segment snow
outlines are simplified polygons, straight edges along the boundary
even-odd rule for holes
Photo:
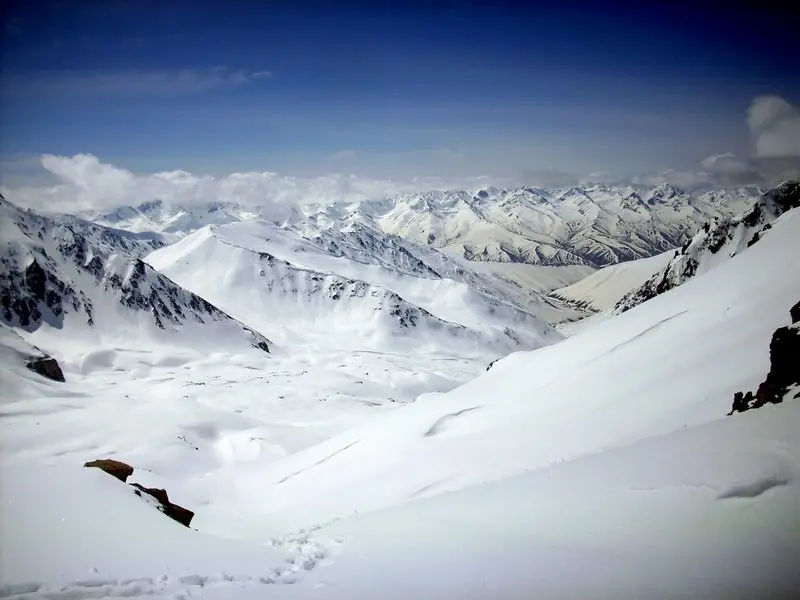
[[[236,194],[222,202],[196,203],[192,206],[168,206],[157,202],[135,207],[124,207],[107,215],[93,213],[86,215],[98,222],[135,231],[159,231],[172,240],[207,226],[262,219],[275,223],[339,229],[358,222],[385,234],[395,234],[406,240],[433,247],[475,260],[507,264],[522,263],[553,266],[576,265],[604,266],[635,258],[642,258],[680,245],[685,235],[694,231],[707,220],[737,213],[752,205],[761,191],[754,187],[735,188],[710,192],[695,197],[673,187],[587,185],[564,189],[534,189],[525,187],[511,190],[485,189],[472,194],[464,190],[434,191],[338,202],[310,201],[302,208],[240,205]]]
[[[349,342],[373,349],[384,344],[387,335],[394,338],[390,343],[397,346],[404,342],[396,337],[401,333],[416,352],[457,346],[459,356],[481,356],[491,360],[516,349],[532,349],[561,338],[556,332],[530,314],[480,293],[463,282],[398,273],[376,264],[366,264],[344,257],[333,257],[295,233],[264,222],[249,222],[202,230],[148,256],[149,263],[178,283],[206,298],[236,318],[252,324],[269,338],[291,345],[316,333],[313,343],[340,347]],[[391,321],[388,301],[419,317],[415,327],[398,329]],[[332,318],[344,335],[331,336]],[[488,356],[485,350],[495,348],[498,354]],[[513,332],[512,337],[504,333],[509,327]]]
[[[531,353],[516,353],[500,361],[486,374],[445,395],[429,394],[398,410],[387,412],[328,441],[275,462],[245,464],[238,474],[226,474],[225,503],[239,511],[275,517],[301,525],[311,520],[339,518],[355,512],[389,507],[418,494],[441,493],[532,470],[720,418],[728,411],[733,392],[756,385],[768,368],[768,343],[773,330],[788,320],[788,309],[800,295],[800,280],[786,277],[798,247],[796,214],[790,214],[775,226],[770,236],[712,272],[629,313],[604,322],[576,336]]]
[[[105,321],[103,333],[93,340],[44,327],[22,337],[60,360],[68,382],[47,382],[23,367],[26,346],[3,333],[0,404],[0,596],[19,598],[154,597],[367,599],[372,598],[788,598],[800,591],[800,535],[795,524],[800,516],[800,407],[795,400],[726,418],[734,391],[755,388],[769,368],[768,340],[800,297],[795,258],[800,250],[800,213],[795,209],[778,218],[764,239],[675,289],[558,342],[504,357],[485,372],[480,360],[500,353],[489,326],[478,328],[482,299],[466,305],[427,290],[421,276],[398,285],[431,310],[415,313],[431,327],[369,339],[364,305],[323,311],[321,298],[266,298],[240,268],[258,252],[268,250],[285,274],[305,271],[342,279],[341,268],[358,269],[359,282],[395,294],[386,274],[356,261],[328,258],[291,232],[244,236],[254,222],[203,229],[151,257],[152,263],[218,295],[247,325],[257,329],[286,328],[269,355],[222,336],[200,343],[203,327],[180,329],[162,340]],[[131,481],[167,489],[172,500],[196,512],[191,531],[172,522],[114,478],[79,465],[99,457],[118,458],[135,467]],[[219,231],[241,244],[233,255],[220,240]],[[454,322],[435,326],[449,308]],[[187,279],[203,267],[207,278]]]
[[[675,253],[671,250],[652,257],[634,260],[605,267],[571,285],[552,291],[553,296],[588,306],[597,311],[610,311],[625,294],[641,285],[660,269],[666,266]]]
[[[583,265],[546,266],[517,263],[474,262],[470,266],[477,271],[490,273],[507,278],[527,289],[543,293],[547,293],[557,289],[565,287],[583,280],[595,272],[595,268]]]

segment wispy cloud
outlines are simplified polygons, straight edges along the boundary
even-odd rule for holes
[[[109,71],[63,71],[32,73],[6,73],[3,78],[4,91],[10,94],[24,95],[51,94],[63,96],[152,96],[193,94],[219,88],[239,86],[272,77],[272,72],[267,70],[232,69],[225,66],[216,66],[211,68],[195,69]]]

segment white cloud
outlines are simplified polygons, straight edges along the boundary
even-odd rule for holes
[[[9,74],[4,77],[4,94],[30,95],[41,94],[56,94],[60,96],[93,96],[168,95],[196,93],[217,88],[238,86],[273,76],[271,71],[263,70],[231,69],[223,65],[205,69],[184,69],[141,71],[61,71],[49,73],[29,74]]]
[[[222,177],[194,174],[184,171],[173,171],[150,174],[135,174],[128,170],[104,163],[90,153],[71,156],[43,155],[40,163],[58,182],[54,185],[29,186],[10,188],[3,185],[2,192],[12,202],[35,209],[68,212],[93,209],[102,210],[159,199],[169,204],[184,206],[207,202],[235,202],[247,205],[287,205],[298,206],[339,201],[350,202],[393,195],[404,192],[441,189],[475,189],[494,182],[485,177],[452,179],[434,178],[415,178],[404,181],[374,179],[352,175],[332,174],[318,177],[302,178],[267,172],[238,172]]]
[[[747,113],[747,124],[754,138],[754,146],[755,156],[759,158],[771,158],[800,157],[800,107],[792,104],[780,97],[772,95],[758,96],[752,102]]]
[[[726,153],[707,157],[700,163],[704,171],[708,176],[709,180],[719,186],[733,186],[760,183],[763,179],[763,174],[751,160],[741,158],[732,153]]]

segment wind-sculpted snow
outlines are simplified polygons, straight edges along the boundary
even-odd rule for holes
[[[126,330],[148,328],[156,332],[179,332],[188,324],[196,327],[212,322],[218,329],[264,350],[269,349],[266,338],[249,330],[202,298],[180,287],[142,261],[141,257],[163,246],[163,242],[151,236],[104,228],[75,219],[53,219],[20,210],[9,203],[2,202],[2,218],[0,268],[2,283],[0,290],[0,317],[5,324],[33,333],[43,326],[65,331],[65,335],[81,335],[81,330],[94,330],[101,334],[111,334],[118,329]]]

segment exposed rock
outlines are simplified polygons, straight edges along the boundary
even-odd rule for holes
[[[165,489],[147,488],[137,483],[129,484],[136,489],[135,493],[140,496],[143,492],[156,499],[160,503],[158,509],[167,516],[171,518],[184,526],[189,527],[194,516],[193,512],[171,502]]]
[[[148,488],[136,482],[128,484],[135,488],[135,494],[141,497],[143,492],[158,501],[158,510],[170,518],[185,526],[189,527],[195,513],[170,501],[166,489]],[[134,473],[134,468],[123,462],[111,459],[99,459],[85,463],[83,467],[94,467],[102,470],[118,479],[124,483]]]
[[[763,193],[756,204],[748,211],[734,217],[715,218],[713,223],[706,222],[694,236],[685,242],[668,264],[651,276],[649,280],[629,292],[619,300],[612,312],[619,314],[644,302],[668,291],[682,284],[696,275],[703,264],[708,264],[708,257],[726,249],[730,257],[763,239],[771,228],[774,221],[787,211],[800,207],[800,183],[788,181]]]
[[[755,396],[749,391],[743,395],[740,391],[735,394],[730,414],[737,412],[743,412],[752,408],[759,408],[769,403],[781,403],[789,390],[794,386],[800,385],[800,325],[800,320],[800,301],[791,310],[793,324],[785,327],[778,328],[773,334],[770,345],[770,370],[766,378],[758,387]]]
[[[27,368],[37,373],[42,376],[57,382],[65,382],[65,378],[61,369],[57,361],[53,358],[48,356],[42,357],[32,357],[27,360],[26,364]]]
[[[127,479],[134,471],[133,467],[123,462],[111,459],[98,459],[84,464],[84,467],[93,467],[98,468],[115,477],[125,483]]]

